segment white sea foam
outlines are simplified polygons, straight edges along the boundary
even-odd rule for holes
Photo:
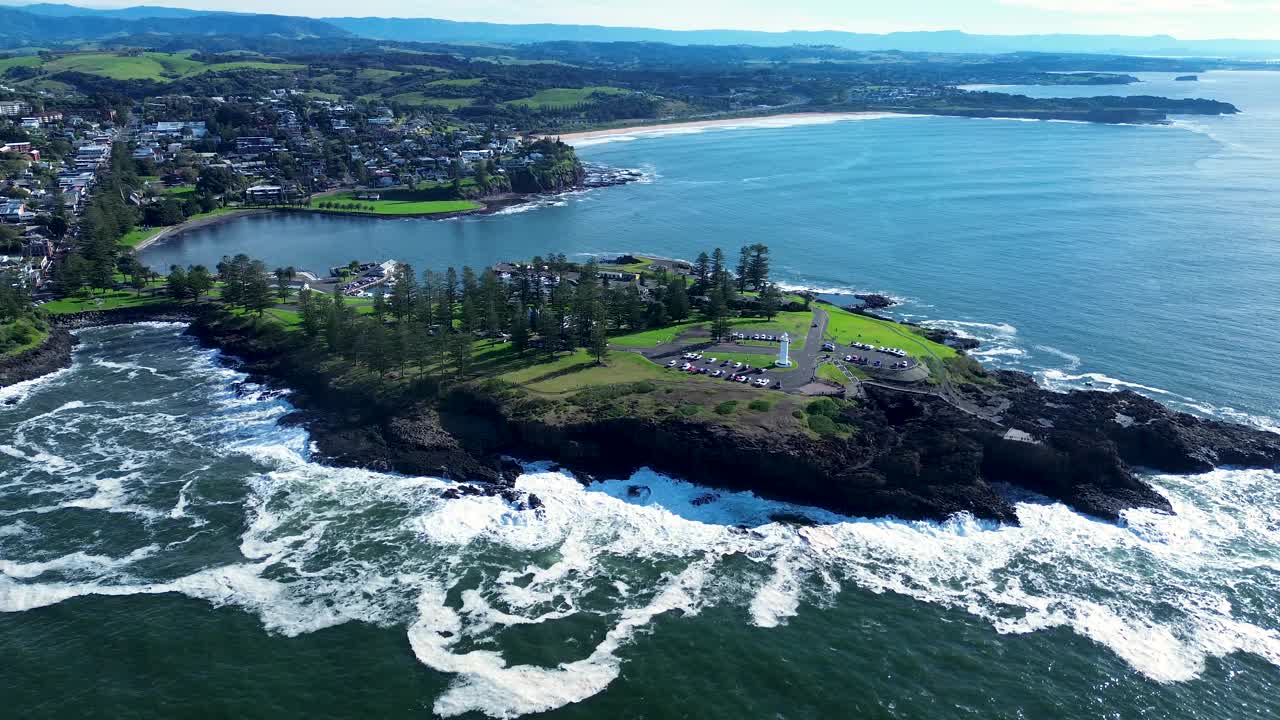
[[[1106,391],[1117,391],[1125,389],[1140,391],[1160,396],[1180,397],[1170,391],[1156,387],[1110,377],[1101,373],[1092,373],[1072,374],[1058,369],[1049,369],[1036,373],[1042,385],[1051,390],[1079,389],[1082,385],[1094,389]]]
[[[237,532],[242,560],[173,577],[148,577],[143,569],[180,559],[181,543],[143,542],[120,553],[76,552],[53,558],[7,548],[39,533],[40,509],[90,511],[107,523],[129,521],[109,514],[138,504],[135,491],[170,492],[159,513],[136,520],[141,528],[194,527],[204,508],[197,472],[155,487],[148,471],[68,477],[42,490],[66,495],[56,507],[39,497],[22,522],[0,528],[6,553],[0,564],[0,611],[17,612],[83,596],[176,593],[253,612],[268,631],[293,636],[355,620],[404,629],[417,660],[452,677],[448,689],[433,701],[433,711],[447,717],[476,711],[499,719],[550,710],[603,692],[622,672],[624,647],[655,628],[656,617],[695,614],[712,604],[741,606],[743,621],[768,629],[842,598],[842,587],[895,594],[969,613],[1003,634],[1064,627],[1111,650],[1139,673],[1161,683],[1196,678],[1210,658],[1243,651],[1280,666],[1280,575],[1280,473],[1222,470],[1191,478],[1155,477],[1178,514],[1129,511],[1120,525],[1098,522],[1041,499],[1017,503],[1020,526],[1004,526],[959,515],[944,523],[851,518],[738,493],[714,492],[647,471],[586,486],[544,464],[528,466],[515,487],[542,499],[541,510],[521,510],[493,496],[442,500],[447,481],[320,466],[309,461],[309,441],[299,428],[280,428],[262,411],[286,402],[252,393],[222,409],[227,391],[214,391],[209,404],[216,410],[192,438],[221,443],[210,452],[210,464],[228,455],[256,463],[244,480],[244,523],[220,529],[211,521],[197,532]],[[503,653],[505,632],[532,624],[564,629],[566,642],[546,665],[516,664]],[[16,438],[3,463],[28,463],[27,439]],[[603,632],[575,636],[575,616],[606,624]],[[7,504],[24,503],[22,485],[0,487]],[[138,449],[104,445],[93,452],[124,458]],[[1017,336],[1009,326],[984,326],[984,335]],[[812,526],[776,522],[779,514],[806,518]],[[86,461],[67,448],[68,464]],[[247,427],[239,415],[258,418]]]
[[[1017,334],[1017,328],[1007,323],[993,323],[938,319],[921,321],[921,325],[952,331],[963,337],[984,341],[993,341],[998,338],[1011,338]]]
[[[971,351],[967,354],[979,358],[1018,357],[1026,357],[1026,352],[1020,348],[1008,347],[995,347],[991,348]]]
[[[1077,355],[1050,346],[1040,345],[1034,347],[1038,351],[1053,355],[1065,361],[1068,365],[1063,369],[1067,372],[1071,372],[1079,368],[1082,363],[1082,359]]]
[[[69,373],[73,372],[77,368],[73,367],[65,368],[32,380],[17,383],[0,388],[0,412],[18,405],[25,401],[30,395],[43,389],[51,387],[65,381]]]

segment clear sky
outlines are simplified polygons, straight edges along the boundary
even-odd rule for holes
[[[322,17],[337,16],[422,17],[512,23],[567,23],[690,29],[752,29],[756,30],[827,29],[880,33],[898,30],[932,30],[957,29],[975,33],[1008,34],[1074,33],[1143,35],[1168,34],[1187,39],[1226,38],[1280,39],[1280,0],[430,0],[361,0],[274,0],[269,4],[256,0],[60,0],[83,6],[116,7],[139,4]]]

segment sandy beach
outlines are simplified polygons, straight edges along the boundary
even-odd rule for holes
[[[551,135],[548,137],[559,137],[562,141],[571,145],[603,140],[616,137],[661,134],[684,131],[689,132],[715,128],[758,128],[785,127],[808,124],[823,124],[846,121],[873,119],[896,116],[892,113],[876,112],[812,112],[693,121],[664,123]]]

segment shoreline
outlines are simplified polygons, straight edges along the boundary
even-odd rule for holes
[[[1013,506],[991,483],[1005,483],[1050,497],[1083,514],[1118,523],[1126,509],[1174,510],[1133,467],[1186,476],[1224,466],[1273,467],[1280,459],[1280,443],[1271,433],[1239,425],[1193,418],[1136,393],[1075,392],[1064,395],[1039,387],[1032,375],[1010,371],[994,371],[995,386],[972,388],[984,406],[1001,407],[999,423],[963,412],[941,399],[882,384],[867,386],[865,400],[844,417],[871,437],[882,437],[872,445],[842,444],[790,432],[763,439],[740,429],[692,420],[622,417],[604,413],[566,423],[543,417],[521,417],[481,385],[459,384],[444,403],[419,394],[356,398],[334,385],[335,376],[302,346],[275,341],[220,308],[209,304],[152,306],[129,311],[94,311],[63,316],[54,323],[68,340],[67,330],[151,321],[180,321],[203,346],[219,350],[256,382],[292,391],[296,410],[284,422],[306,427],[318,451],[317,462],[336,467],[357,467],[454,479],[471,487],[461,494],[497,494],[515,503],[533,502],[512,491],[509,457],[542,457],[565,466],[587,481],[594,475],[625,477],[643,465],[713,490],[747,490],[763,496],[855,516],[942,521],[960,511],[1010,525],[1019,522]],[[49,356],[32,379],[71,365],[73,346],[48,347]]]
[[[178,235],[194,229],[205,227],[211,227],[236,218],[263,213],[272,212],[272,209],[258,208],[242,208],[219,214],[185,221],[176,225],[163,228],[155,234],[130,248],[134,252],[140,252],[163,239]]]
[[[539,199],[627,183],[612,183],[603,185],[579,185],[555,192],[539,193],[505,193],[477,200],[483,207],[464,210],[434,213],[419,213],[385,214],[362,212],[333,212],[317,208],[290,206],[239,208],[216,215],[198,218],[161,229],[156,233],[128,249],[134,252],[140,252],[163,240],[174,238],[192,230],[211,227],[247,216],[296,213],[338,217],[352,217],[379,220],[425,219],[443,221],[460,217],[493,215],[510,208],[534,202]]]
[[[880,119],[894,117],[913,117],[918,115],[879,111],[820,112],[800,112],[766,115],[756,115],[728,118],[689,121],[659,122],[623,127],[555,134],[549,133],[540,137],[557,138],[571,146],[578,142],[596,140],[622,136],[659,134],[673,130],[700,130],[718,128],[756,128],[785,127],[803,124],[826,124],[858,120]]]

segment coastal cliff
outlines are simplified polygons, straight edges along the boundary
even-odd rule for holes
[[[444,388],[425,378],[406,391],[384,392],[375,384],[337,386],[315,355],[281,333],[263,335],[215,313],[206,311],[196,318],[190,331],[203,342],[241,359],[242,369],[265,381],[291,388],[298,412],[288,420],[306,425],[322,460],[337,465],[452,477],[526,503],[509,488],[514,475],[507,456],[555,460],[581,473],[623,476],[644,466],[714,488],[751,491],[767,497],[818,506],[853,515],[939,520],[961,510],[982,518],[1016,523],[1013,506],[999,484],[1020,487],[1100,518],[1118,521],[1123,510],[1142,506],[1170,512],[1169,502],[1135,473],[1137,467],[1172,473],[1199,473],[1218,465],[1280,467],[1280,436],[1178,413],[1134,393],[1050,393],[1020,373],[993,373],[991,383],[967,388],[964,403],[992,412],[970,413],[938,396],[867,385],[865,401],[841,404],[837,419],[848,432],[823,438],[799,431],[725,425],[713,417],[684,417],[676,412],[644,416],[628,411],[628,388],[590,400],[572,420],[548,411],[546,403],[498,383],[468,382]]]
[[[0,387],[11,385],[31,380],[70,366],[71,362],[71,354],[76,342],[74,336],[66,329],[59,327],[52,327],[48,336],[40,345],[13,356],[0,359]]]

